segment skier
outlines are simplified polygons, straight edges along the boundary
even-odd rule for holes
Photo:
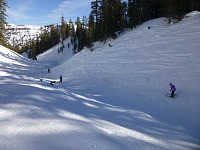
[[[173,98],[175,94],[174,93],[176,90],[175,84],[174,86],[171,82],[169,85],[170,85],[171,97]]]
[[[48,67],[48,73],[50,73],[50,69]]]
[[[62,83],[62,75],[60,75],[60,83]]]

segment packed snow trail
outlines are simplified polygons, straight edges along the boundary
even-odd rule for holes
[[[72,46],[69,50],[66,46],[63,53],[57,53],[58,45],[38,57],[38,61],[31,61],[20,56],[5,48],[0,46],[0,141],[0,149],[7,150],[11,149],[20,150],[42,150],[47,149],[51,150],[56,149],[62,150],[67,149],[100,150],[108,150],[112,149],[119,150],[125,149],[129,150],[136,149],[140,150],[147,149],[157,150],[168,149],[180,150],[184,149],[189,150],[200,149],[200,109],[200,95],[198,90],[200,89],[200,62],[199,58],[200,16],[199,12],[192,12],[184,19],[180,23],[168,25],[164,18],[156,19],[145,23],[133,31],[128,31],[120,35],[118,39],[107,41],[107,43],[95,43],[93,53],[86,49],[79,53],[73,56],[71,53]],[[169,82],[174,82],[178,90],[176,91],[177,99],[170,99],[165,96],[169,89]],[[40,82],[40,78],[54,79],[58,79],[61,74],[63,77],[63,84],[50,85],[45,82]],[[47,73],[47,68],[51,68],[51,73]],[[148,26],[152,27],[148,30]]]

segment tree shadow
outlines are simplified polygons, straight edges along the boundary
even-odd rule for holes
[[[79,149],[81,144],[82,149],[108,149],[112,148],[119,149],[130,149],[134,147],[138,149],[143,149],[144,144],[147,148],[168,149],[192,149],[199,148],[199,136],[195,137],[190,133],[190,128],[176,122],[169,122],[167,119],[163,118],[165,114],[158,114],[162,111],[154,109],[159,108],[159,103],[145,102],[148,97],[135,92],[129,93],[127,91],[110,87],[92,86],[87,83],[76,82],[76,81],[69,83],[65,82],[62,84],[52,85],[39,81],[39,77],[44,73],[37,73],[39,69],[44,70],[46,66],[42,66],[36,69],[37,62],[26,65],[1,63],[1,71],[5,72],[0,83],[0,123],[1,138],[0,149],[8,149],[16,144],[21,145],[18,149],[46,149],[66,149],[66,145],[70,149]],[[15,141],[17,140],[21,138],[23,140]],[[133,97],[126,97],[130,95]],[[26,148],[22,146],[27,146]]]
[[[38,120],[41,120],[43,128],[39,127],[42,133],[42,131],[50,128],[49,124],[55,121],[60,120],[61,123],[77,125],[83,130],[88,132],[95,131],[97,135],[92,136],[98,136],[105,144],[105,138],[116,143],[120,141],[119,139],[125,138],[128,140],[118,143],[119,147],[126,146],[122,144],[130,140],[139,141],[148,145],[158,147],[162,149],[175,148],[180,149],[184,148],[191,149],[198,147],[197,143],[199,139],[194,139],[186,131],[186,129],[178,129],[176,122],[173,123],[165,122],[165,119],[161,120],[157,119],[159,114],[157,114],[150,109],[144,108],[148,106],[137,106],[135,102],[131,103],[131,102],[126,103],[124,97],[119,94],[113,95],[113,93],[108,93],[104,91],[99,91],[99,89],[87,89],[85,85],[78,87],[76,82],[74,82],[70,85],[65,83],[58,85],[52,85],[35,80],[25,79],[21,83],[21,79],[16,79],[9,87],[11,91],[0,95],[4,100],[0,100],[1,105],[0,109],[15,112],[14,118],[12,114],[8,120],[1,116],[2,121],[9,123],[9,120],[14,120],[15,118],[29,120],[34,120],[29,126],[33,126],[34,123],[38,123]],[[54,136],[59,137],[58,141],[61,141],[68,138],[69,133],[57,130],[55,134],[51,131],[39,134],[37,140],[43,137],[50,137],[50,139],[46,138],[46,142],[52,141]],[[72,136],[74,138],[82,138],[76,136],[79,134],[84,134],[78,131],[73,131]],[[56,145],[52,144],[52,147],[63,147],[59,143]],[[34,136],[30,141],[30,143],[34,141]],[[87,126],[92,128],[87,131]],[[0,85],[5,87],[8,85],[2,84]],[[86,142],[90,142],[93,140],[91,139]],[[74,144],[70,147],[75,148]],[[42,122],[46,119],[46,123]],[[108,90],[112,92],[112,89]],[[141,97],[140,95],[135,97]],[[55,124],[59,125],[59,122]],[[84,137],[88,139],[88,136]],[[132,142],[136,144],[138,142]]]

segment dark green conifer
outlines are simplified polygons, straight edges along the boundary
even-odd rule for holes
[[[4,0],[0,0],[0,44],[2,45],[6,45],[5,36],[4,38],[5,28],[6,23],[7,25],[6,19],[7,15],[6,14],[6,9],[8,6],[6,1]]]

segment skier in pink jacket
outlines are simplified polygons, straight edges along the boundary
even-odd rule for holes
[[[174,86],[171,82],[169,85],[170,85],[171,97],[174,97],[174,93],[176,90],[175,84]]]

